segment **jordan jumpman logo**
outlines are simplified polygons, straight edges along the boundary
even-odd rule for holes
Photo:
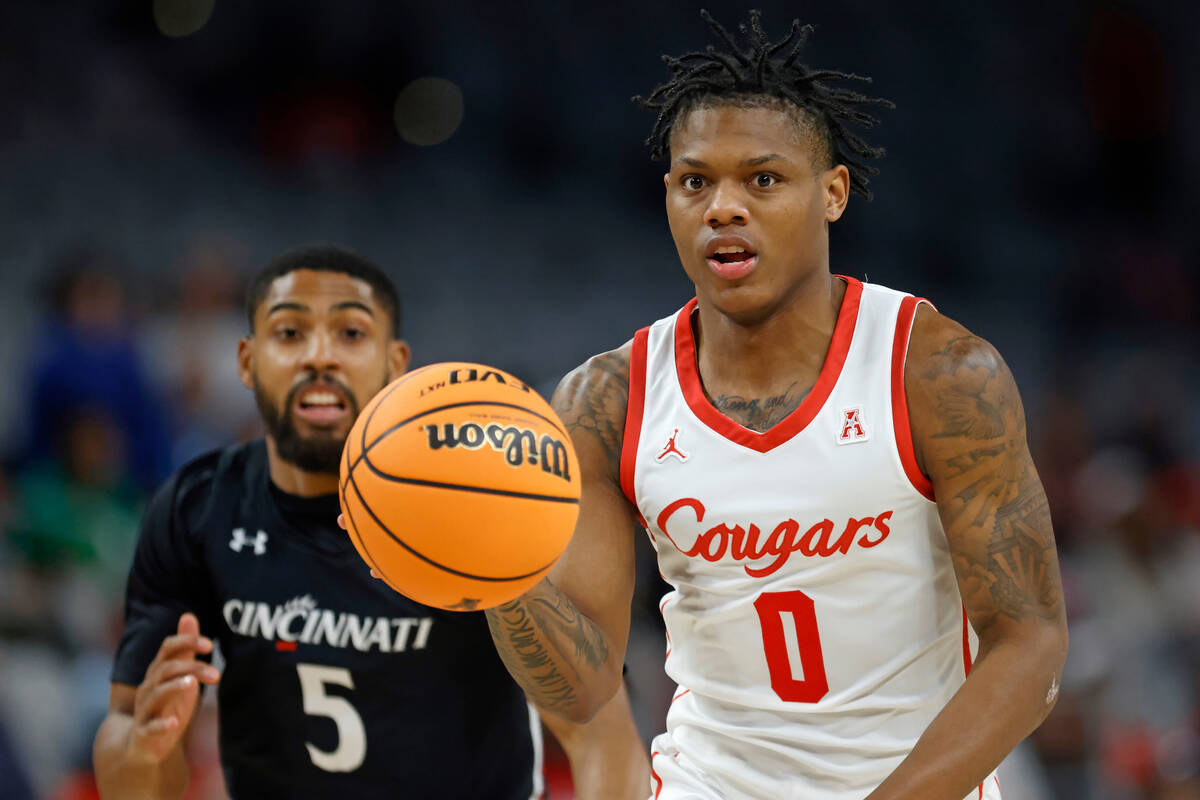
[[[663,463],[668,456],[674,456],[681,462],[686,462],[690,456],[678,448],[676,441],[679,432],[678,428],[676,428],[660,454],[656,458],[656,462]]]

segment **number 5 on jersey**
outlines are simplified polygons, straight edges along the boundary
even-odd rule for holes
[[[815,703],[828,694],[828,685],[813,600],[801,591],[761,593],[754,604],[760,620],[765,654],[772,688],[782,700],[790,702]],[[799,677],[794,667],[798,665],[800,669]]]
[[[337,746],[331,751],[324,751],[309,743],[305,743],[309,755],[314,765],[328,772],[350,772],[360,767],[365,759],[366,749],[365,729],[360,715],[346,698],[326,694],[326,686],[332,684],[354,689],[354,684],[348,669],[309,664],[296,664],[302,694],[303,710],[306,715],[329,717],[335,723],[338,735]]]

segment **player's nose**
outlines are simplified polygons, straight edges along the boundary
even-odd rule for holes
[[[317,330],[307,339],[308,347],[304,355],[304,368],[318,372],[324,372],[335,370],[342,365],[335,343],[333,331]]]
[[[709,203],[706,212],[706,221],[709,226],[715,228],[733,224],[745,224],[748,218],[749,213],[746,206],[744,193],[728,183],[718,182],[711,193]]]

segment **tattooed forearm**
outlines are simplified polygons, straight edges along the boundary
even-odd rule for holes
[[[531,599],[530,608],[534,616],[543,628],[552,628],[556,630],[573,644],[576,655],[581,658],[592,668],[599,668],[607,661],[609,653],[603,632],[577,609],[563,594],[557,593],[548,597],[539,597]]]
[[[713,398],[713,405],[723,413],[745,427],[760,432],[766,431],[785,418],[798,407],[808,392],[798,389],[798,382],[794,382],[781,394],[763,398],[747,398],[737,395],[720,395]]]
[[[567,375],[556,389],[552,404],[569,431],[574,435],[585,432],[597,438],[604,447],[612,474],[618,474],[626,413],[628,404],[630,345],[596,356]]]
[[[518,600],[487,610],[487,620],[500,656],[525,691],[540,706],[552,711],[575,705],[577,697],[571,682],[559,670],[553,658],[539,639],[537,629],[533,620]]]
[[[543,581],[543,592],[537,590],[517,600],[489,609],[486,613],[490,630],[500,656],[516,680],[537,705],[551,711],[567,711],[579,702],[578,688],[585,680],[578,667],[600,670],[608,660],[609,650],[604,633],[576,608],[566,596],[548,581]]]

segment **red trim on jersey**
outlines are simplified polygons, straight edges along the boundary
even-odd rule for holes
[[[664,618],[664,634],[666,641],[666,648],[664,656],[664,662],[668,659],[672,649],[669,631],[666,630],[665,625],[665,616]],[[666,604],[670,597],[664,597],[659,606],[660,616],[662,615]],[[665,576],[662,577],[665,583]]]
[[[973,664],[971,654],[969,638],[968,621],[967,613],[964,605],[962,615],[963,620],[962,633],[963,653],[965,676],[969,677],[970,672]]]
[[[297,642],[293,642],[278,640],[275,644],[277,651],[288,652],[296,651],[298,646]]]
[[[659,754],[658,750],[651,753],[650,760],[650,768],[652,779],[657,782],[657,787],[654,793],[654,798],[658,798],[662,788],[662,783],[661,779],[654,770],[653,765],[653,759]]]
[[[983,785],[982,781],[979,785],[978,790],[978,794],[979,800],[982,800],[983,796]]]
[[[634,487],[637,448],[639,443],[644,411],[648,338],[649,328],[643,328],[635,333],[632,344],[629,369],[629,386],[627,408],[620,461],[620,480],[622,491],[636,510],[637,506]],[[642,519],[643,526],[648,528]]]
[[[903,299],[900,306],[893,343],[891,394],[895,440],[904,471],[913,487],[930,501],[935,500],[933,486],[929,478],[924,475],[917,463],[913,444],[905,390],[904,375],[908,344],[917,305],[922,302],[929,302],[921,298],[909,296]]]
[[[704,392],[698,369],[696,346],[690,317],[697,304],[695,297],[677,313],[675,325],[675,351],[677,371],[685,400],[695,416],[713,430],[731,441],[761,453],[765,453],[789,440],[803,430],[819,412],[837,382],[853,337],[863,286],[859,280],[839,275],[847,285],[829,348],[816,382],[809,393],[795,410],[767,431],[761,433],[744,427],[725,415],[711,404]]]

